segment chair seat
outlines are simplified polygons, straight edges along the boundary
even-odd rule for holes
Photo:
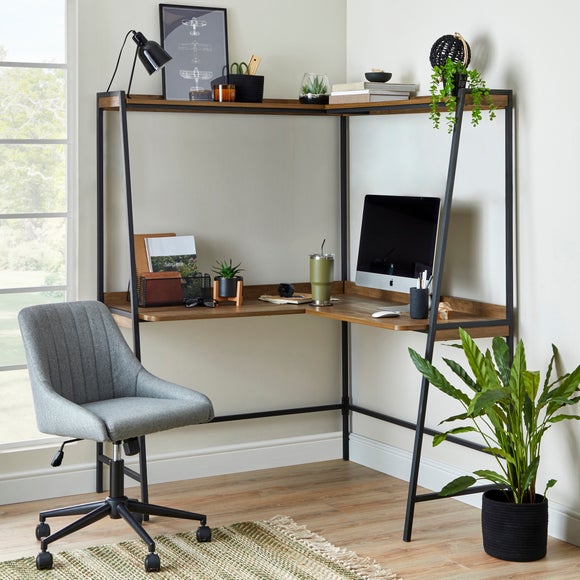
[[[200,404],[195,402],[144,397],[121,397],[123,398],[108,399],[85,404],[81,406],[92,413],[100,419],[104,425],[111,441],[117,441],[206,421],[206,417],[200,408]],[[101,440],[97,436],[96,440]]]

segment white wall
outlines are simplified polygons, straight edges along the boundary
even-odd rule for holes
[[[404,4],[379,0],[347,1],[347,80],[359,80],[370,65],[393,72],[393,81],[420,83],[420,94],[428,94],[430,75],[429,50],[438,37],[459,31],[472,46],[472,64],[482,72],[490,87],[514,89],[516,102],[517,292],[518,333],[526,342],[529,367],[545,370],[553,342],[561,349],[560,371],[571,371],[580,361],[577,336],[580,310],[569,305],[580,282],[580,274],[576,266],[580,255],[577,228],[580,199],[578,195],[579,123],[574,96],[580,87],[578,76],[569,73],[569,63],[577,56],[576,31],[577,7],[557,0],[545,8],[519,0],[508,3],[492,0],[476,11],[470,2],[456,2],[449,11],[427,0]],[[484,300],[500,301],[503,275],[495,257],[503,238],[501,223],[502,173],[501,116],[491,124],[485,120],[478,129],[464,128],[455,195],[455,218],[444,291],[474,297],[478,291]],[[353,248],[358,234],[357,216],[364,192],[442,194],[450,141],[445,131],[433,131],[426,116],[413,116],[364,120],[351,122],[351,198],[353,202]],[[420,380],[408,361],[406,346],[422,349],[422,340],[416,336],[407,345],[398,337],[359,327],[353,331],[355,395],[362,401],[372,401],[386,411],[414,420]],[[576,543],[580,542],[577,523],[580,510],[580,424],[570,422],[556,425],[545,439],[539,488],[552,476],[559,483],[550,493],[549,498],[576,521]],[[412,438],[403,430],[357,418],[356,432],[409,451]],[[433,450],[426,439],[425,457],[440,460],[467,471],[481,466],[481,457],[456,446]],[[441,419],[452,414],[449,400],[432,393],[427,424],[434,428]],[[567,58],[559,59],[548,45]],[[437,352],[452,355],[443,346]]]
[[[200,268],[207,273],[217,259],[228,258],[243,262],[247,285],[276,281],[304,281],[308,278],[307,257],[324,237],[336,248],[338,235],[336,123],[326,119],[247,116],[202,116],[171,114],[131,114],[129,120],[136,233],[171,232],[196,235]],[[143,328],[143,362],[154,372],[181,383],[200,388],[214,401],[217,415],[337,400],[338,366],[336,358],[337,326],[317,325],[301,317],[291,320],[282,318],[227,320],[212,324],[161,325]],[[259,72],[265,75],[265,97],[295,97],[303,73],[310,69],[327,71],[331,77],[344,77],[345,5],[329,1],[273,4],[257,0],[250,2],[220,2],[227,10],[230,60],[247,60],[252,53],[263,56]],[[120,3],[112,0],[105,2],[80,2],[79,32],[90,30],[106,50],[98,52],[81,40],[81,66],[79,71],[80,117],[84,123],[82,151],[91,151],[91,157],[81,164],[81,189],[86,205],[94,205],[94,93],[106,87],[120,43],[126,31],[133,27],[151,38],[159,38],[158,2],[137,0]],[[225,425],[196,431],[195,441],[185,441],[186,448],[334,431],[339,425],[337,416],[324,414],[314,418],[287,418],[274,422]],[[108,240],[108,290],[124,290],[128,276],[122,184],[116,140],[116,115],[108,117],[110,188]],[[161,94],[161,75],[150,78],[138,67],[131,92]],[[113,88],[125,88],[133,47],[129,47],[126,63],[122,63]],[[87,263],[91,265],[95,244],[93,233],[81,243]],[[81,294],[94,295],[93,271],[83,274]],[[158,435],[158,439],[172,445],[172,435]],[[304,37],[318,39],[314,44],[300,42]],[[89,220],[86,228],[94,231],[94,221]]]
[[[247,284],[307,281],[309,254],[318,250],[323,237],[329,250],[338,247],[338,121],[305,117],[155,114],[135,114],[129,120],[136,233],[172,232],[196,235],[200,267],[207,272],[217,259],[228,258],[243,262]],[[218,415],[339,402],[339,325],[302,316],[220,320],[212,322],[142,325],[143,363],[152,371],[168,379],[203,390],[213,401]],[[221,0],[218,5],[227,9],[230,60],[247,60],[252,53],[263,56],[259,72],[265,75],[265,98],[296,98],[304,71],[326,72],[332,80],[345,78],[345,1],[328,0],[283,2]],[[159,39],[159,2],[152,0],[78,0],[79,252],[79,299],[96,296],[96,93],[107,88],[124,36],[131,28],[143,32],[148,38]],[[248,454],[242,469],[272,466],[285,461],[304,461],[340,455],[340,441],[327,435],[340,430],[340,414],[333,412],[271,419],[225,423],[148,436],[149,456],[160,461],[217,448],[216,461],[236,469],[236,462],[223,449]],[[107,116],[109,186],[107,243],[108,249],[107,290],[121,291],[127,288],[128,266],[116,113]],[[33,482],[50,472],[52,450],[19,450],[5,457],[0,466],[0,495],[3,501],[20,501],[48,493],[60,495],[92,489],[92,475],[70,485],[62,476],[52,490],[35,491]],[[60,474],[77,469],[92,470],[92,444],[72,445]],[[162,94],[161,75],[148,76],[138,63],[132,93]],[[135,45],[129,38],[112,90],[126,89]],[[152,481],[171,478],[170,471],[152,465]],[[224,469],[201,461],[208,475]],[[17,484],[24,496],[9,495],[10,482]],[[279,450],[268,457],[269,442]]]

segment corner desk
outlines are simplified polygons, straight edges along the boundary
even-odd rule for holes
[[[435,431],[425,427],[429,382],[422,377],[416,424],[352,404],[350,381],[350,324],[360,324],[397,332],[413,331],[426,334],[425,359],[432,360],[435,341],[457,338],[459,326],[467,329],[474,338],[503,336],[513,351],[514,331],[514,287],[513,98],[511,90],[489,90],[495,110],[504,112],[504,157],[505,305],[496,305],[442,295],[441,288],[459,148],[463,115],[472,105],[470,90],[460,89],[457,100],[456,121],[451,138],[446,185],[442,206],[432,289],[433,305],[445,300],[454,308],[449,321],[438,320],[437,308],[431,308],[428,320],[412,320],[405,312],[396,318],[373,319],[370,314],[386,304],[406,304],[408,295],[359,287],[348,280],[349,122],[351,118],[376,115],[429,114],[430,97],[420,97],[407,100],[337,105],[300,105],[297,100],[266,100],[262,103],[228,103],[167,101],[157,96],[127,95],[123,92],[97,93],[97,298],[109,306],[118,324],[132,329],[134,353],[140,358],[140,323],[261,316],[301,315],[316,316],[335,320],[341,324],[341,349],[342,383],[340,402],[314,407],[304,407],[215,417],[215,422],[334,410],[342,413],[343,459],[349,459],[350,415],[358,413],[414,430],[415,434],[403,540],[410,541],[416,503],[440,498],[436,493],[417,494],[419,468],[424,434],[433,435]],[[277,305],[257,300],[261,294],[277,294],[277,285],[244,286],[242,305],[220,305],[214,309],[177,306],[156,308],[138,308],[131,180],[127,115],[132,111],[153,113],[300,115],[336,118],[339,122],[340,186],[340,247],[341,279],[333,284],[332,295],[338,299],[331,307],[315,307],[308,305]],[[105,142],[104,115],[110,111],[118,113],[121,133],[129,249],[130,292],[105,292],[104,284],[105,230]],[[143,451],[141,466],[142,493],[146,493],[146,465]],[[481,448],[468,441],[449,437],[448,441],[477,449]],[[309,284],[294,284],[297,292],[309,292]],[[491,486],[471,488],[470,493],[480,492]],[[446,103],[440,102],[437,106],[442,110]]]

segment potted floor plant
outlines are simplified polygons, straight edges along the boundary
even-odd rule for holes
[[[241,262],[234,266],[231,258],[228,262],[227,260],[218,261],[212,270],[216,275],[214,279],[218,284],[218,296],[221,298],[228,298],[236,296],[237,292],[238,281],[243,280],[242,276],[239,274],[244,270],[241,267]]]
[[[545,492],[557,482],[553,478],[548,481],[542,494],[537,491],[537,477],[541,454],[541,443],[544,435],[553,424],[572,419],[580,419],[579,415],[562,413],[562,409],[580,401],[580,365],[571,372],[552,379],[558,349],[552,344],[552,354],[542,385],[540,372],[527,369],[524,344],[519,340],[512,360],[506,340],[498,337],[493,339],[492,350],[481,351],[466,331],[459,328],[461,345],[453,345],[462,348],[473,376],[456,361],[442,359],[467,389],[458,389],[430,362],[410,348],[411,359],[418,370],[431,384],[460,403],[464,409],[462,413],[449,417],[442,422],[461,422],[460,426],[451,429],[434,437],[433,446],[438,445],[450,435],[471,432],[479,433],[485,449],[497,462],[498,470],[483,469],[456,479],[445,486],[439,493],[443,496],[451,496],[467,489],[479,480],[488,480],[498,487],[484,493],[482,503],[482,528],[484,549],[488,554],[505,560],[530,561],[544,557],[546,552],[548,503]]]
[[[449,133],[453,131],[456,121],[456,113],[458,90],[462,88],[468,89],[471,95],[472,102],[471,115],[471,124],[476,127],[482,119],[482,106],[487,104],[490,120],[495,119],[495,108],[488,89],[480,72],[475,68],[468,68],[471,57],[471,52],[468,44],[458,32],[453,35],[446,35],[437,40],[431,49],[430,58],[432,69],[430,88],[430,118],[435,128],[439,128],[441,120],[441,103],[444,103],[446,125]]]

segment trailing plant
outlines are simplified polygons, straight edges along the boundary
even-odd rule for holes
[[[221,261],[217,260],[216,265],[212,269],[216,276],[224,278],[234,278],[240,274],[240,272],[243,272],[243,268],[240,267],[241,263],[236,264],[238,265],[233,265],[232,259],[230,259],[229,262],[225,260]]]
[[[484,450],[492,455],[499,465],[499,471],[486,469],[474,471],[472,475],[462,476],[447,484],[439,493],[443,496],[454,495],[470,487],[478,480],[486,480],[506,489],[515,503],[534,503],[536,495],[536,481],[540,460],[541,443],[544,435],[553,424],[570,419],[580,419],[578,415],[560,413],[561,409],[579,403],[580,366],[552,381],[551,377],[558,351],[552,344],[552,354],[543,384],[540,389],[540,372],[527,370],[524,343],[518,342],[511,363],[509,347],[503,338],[493,338],[492,351],[486,350],[484,354],[465,330],[459,329],[461,345],[454,345],[463,350],[473,376],[454,360],[442,359],[467,388],[468,393],[453,386],[437,368],[413,350],[409,349],[412,361],[421,374],[433,385],[459,402],[465,411],[441,422],[471,422],[434,436],[433,445],[438,445],[451,435],[476,431],[484,441]],[[557,482],[551,478],[546,485],[546,491]]]
[[[447,57],[443,65],[433,65],[430,88],[430,118],[435,129],[440,127],[441,113],[439,106],[443,101],[446,111],[445,120],[447,125],[448,133],[452,132],[456,122],[456,114],[458,81],[465,80],[465,88],[469,90],[472,98],[471,123],[475,128],[482,119],[482,112],[481,108],[484,103],[488,106],[490,120],[495,119],[495,107],[485,82],[480,73],[477,69],[468,69],[464,63]]]

